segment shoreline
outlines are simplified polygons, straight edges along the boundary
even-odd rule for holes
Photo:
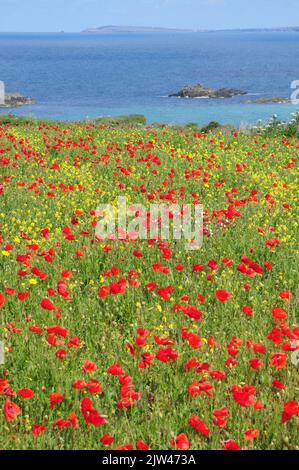
[[[145,117],[148,124],[153,124],[157,122],[161,122],[169,125],[183,125],[189,122],[193,122],[200,126],[204,125],[210,121],[218,121],[226,125],[232,125],[236,127],[244,124],[253,125],[260,121],[266,123],[276,114],[281,121],[288,121],[292,119],[292,114],[299,112],[299,106],[288,103],[254,104],[225,103],[222,99],[217,106],[206,102],[214,101],[209,99],[193,99],[169,98],[169,105],[147,107],[135,106],[126,109],[121,107],[117,110],[113,111],[104,107],[87,105],[85,108],[81,107],[64,107],[44,105],[39,102],[37,104],[14,108],[0,107],[0,116],[15,116],[19,118],[28,118],[38,120],[69,122],[75,122],[100,118],[115,118],[120,116],[141,115]]]
[[[0,115],[0,126],[11,125],[36,124],[62,125],[97,126],[105,128],[142,129],[160,129],[179,130],[196,132],[207,134],[215,131],[226,135],[237,131],[245,134],[266,133],[275,131],[284,135],[299,135],[299,108],[294,115],[292,120],[286,121],[282,121],[274,116],[270,119],[264,122],[260,121],[255,123],[242,123],[238,125],[231,123],[223,123],[216,121],[210,121],[203,125],[200,125],[194,122],[176,123],[156,122],[152,123],[148,123],[146,117],[141,114],[137,114],[113,116],[100,116],[92,118],[80,120],[68,120],[70,121],[51,119],[41,119],[31,116],[20,116],[9,114]]]

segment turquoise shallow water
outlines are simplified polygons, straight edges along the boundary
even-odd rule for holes
[[[100,35],[80,34],[0,34],[0,80],[4,80],[7,91],[18,91],[37,100],[37,105],[1,111],[52,119],[74,120],[97,116],[136,113],[144,114],[150,122],[195,122],[203,124],[211,120],[236,124],[268,120],[274,113],[286,121],[299,106],[289,104],[249,105],[245,101],[261,97],[282,96],[287,98],[291,94],[290,83],[299,78],[299,32],[221,32],[216,33],[187,33],[105,34]],[[186,84],[202,82],[212,87],[236,87],[246,91],[249,95],[225,99],[190,99],[168,98],[167,95],[180,89]]]
[[[28,106],[16,109],[5,109],[5,113],[8,111],[14,114],[62,120],[77,120],[99,116],[115,116],[134,113],[142,114],[146,116],[149,123],[161,122],[170,123],[183,123],[194,122],[200,124],[204,124],[213,120],[219,121],[224,124],[238,124],[256,123],[260,120],[267,121],[275,114],[282,120],[289,120],[296,109],[299,110],[299,106],[289,105],[247,105],[237,104],[230,104],[215,106],[166,106],[154,106],[136,105],[132,104],[125,107],[107,108],[100,106],[62,106],[56,105],[52,106],[48,105],[42,106]]]

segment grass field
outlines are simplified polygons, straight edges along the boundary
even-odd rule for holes
[[[4,341],[5,361],[0,367],[0,449],[112,449],[116,448],[161,449],[299,449],[298,358],[299,328],[296,324],[296,286],[298,279],[298,253],[296,243],[298,229],[297,168],[299,140],[291,137],[212,132],[204,135],[194,129],[152,128],[137,124],[133,127],[109,127],[104,123],[45,123],[25,121],[0,124],[0,304],[1,336]],[[202,204],[204,209],[204,237],[202,249],[187,252],[184,240],[137,240],[129,236],[124,240],[100,240],[96,237],[97,207],[103,203],[116,203],[118,197],[125,195],[130,204],[173,203]]]

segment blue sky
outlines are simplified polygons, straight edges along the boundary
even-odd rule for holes
[[[156,26],[190,28],[210,28],[214,29],[254,27],[295,26],[299,25],[299,0],[0,0],[0,31],[23,31],[42,32],[63,30],[72,32],[79,31],[88,27],[113,24],[122,25]]]

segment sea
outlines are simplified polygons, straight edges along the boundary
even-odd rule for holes
[[[79,120],[103,116],[111,116],[131,114],[144,114],[149,123],[187,123],[192,122],[202,125],[214,120],[224,124],[245,125],[269,120],[275,115],[284,120],[290,120],[295,112],[299,110],[299,104],[249,104],[245,102],[264,97],[289,97],[293,91],[290,84],[299,79],[299,32],[286,31],[276,32],[263,31],[246,32],[221,32],[108,33],[95,34],[83,33],[0,33],[0,80],[4,82],[7,92],[19,92],[36,100],[36,104],[17,108],[0,108],[0,114],[17,114],[46,119]],[[201,83],[213,88],[234,87],[245,91],[247,95],[218,99],[185,99],[167,96],[186,85]]]

